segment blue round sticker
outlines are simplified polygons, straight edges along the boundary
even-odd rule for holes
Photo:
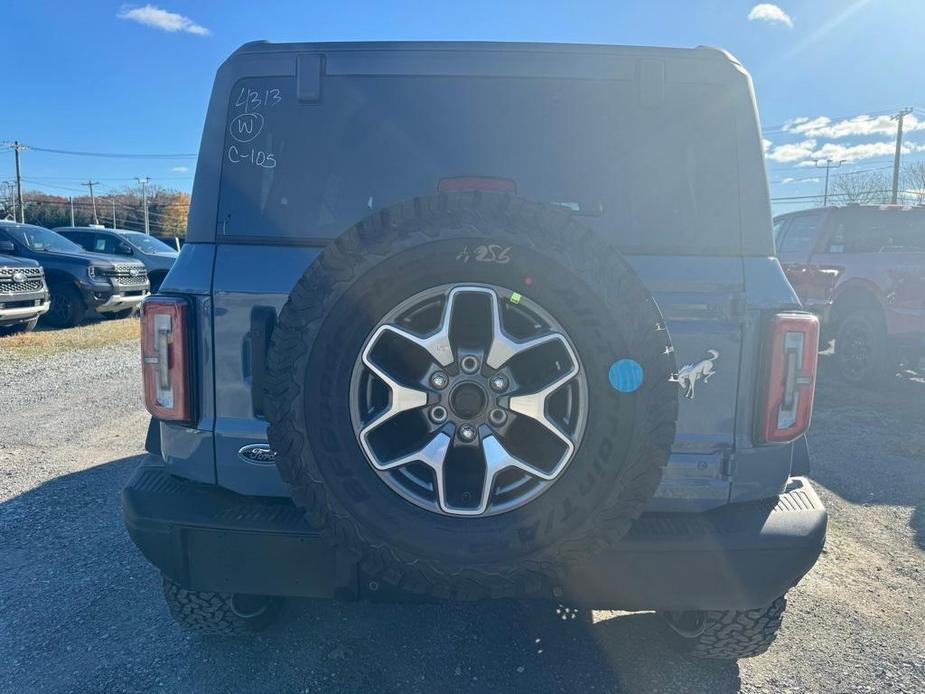
[[[622,393],[630,393],[638,390],[642,383],[644,378],[643,368],[639,363],[632,359],[624,358],[613,363],[609,370],[609,380],[613,388]]]

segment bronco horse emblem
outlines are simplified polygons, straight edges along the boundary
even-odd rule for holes
[[[689,399],[694,398],[695,385],[699,380],[706,384],[715,371],[714,361],[719,357],[719,352],[714,349],[709,349],[706,353],[710,356],[698,362],[685,365],[679,371],[675,380],[676,380],[681,388],[685,389],[684,396]]]

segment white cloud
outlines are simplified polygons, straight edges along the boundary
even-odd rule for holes
[[[170,169],[171,172],[180,173],[185,173],[190,171],[189,167],[185,166],[175,166]]]
[[[779,23],[791,28],[793,27],[793,20],[786,12],[777,5],[770,3],[760,3],[752,7],[747,17],[748,21],[761,21],[775,24]]]
[[[818,183],[821,179],[814,177],[806,178],[802,178],[786,177],[780,181],[782,184],[801,183]]]
[[[897,126],[896,122],[891,120],[889,115],[872,116],[868,115],[860,115],[852,118],[833,121],[829,117],[822,116],[811,119],[804,117],[793,119],[784,123],[783,130],[790,133],[816,138],[836,139],[852,136],[883,135],[895,135]],[[904,132],[910,132],[920,130],[925,130],[925,120],[921,120],[912,115],[907,115],[904,120]]]
[[[779,145],[770,149],[767,154],[767,158],[777,162],[786,163],[799,161],[811,157],[816,147],[817,143],[816,139],[807,139],[800,142]]]
[[[197,23],[188,17],[162,9],[154,5],[147,4],[140,7],[123,6],[117,15],[118,18],[132,21],[169,32],[182,32],[197,35],[206,35],[210,33],[207,28]]]

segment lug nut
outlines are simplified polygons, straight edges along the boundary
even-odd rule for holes
[[[439,405],[432,407],[429,413],[430,418],[434,423],[438,424],[442,423],[446,420],[448,415],[446,409],[442,406]]]
[[[489,414],[489,421],[493,424],[497,426],[504,424],[507,418],[507,414],[502,408],[496,408],[491,410]]]
[[[460,363],[460,367],[465,373],[472,374],[479,370],[480,366],[479,360],[475,357],[471,355],[464,356]]]
[[[506,377],[502,374],[497,374],[491,378],[490,382],[491,388],[497,392],[502,392],[506,389],[508,385],[508,381]]]
[[[446,387],[448,383],[448,377],[445,373],[441,371],[437,371],[432,374],[430,378],[430,383],[434,388],[438,389],[442,389]]]
[[[474,440],[476,436],[476,432],[475,428],[471,425],[466,424],[460,427],[459,432],[459,437],[464,441],[470,442]]]

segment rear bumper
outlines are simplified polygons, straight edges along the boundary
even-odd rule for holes
[[[766,605],[797,583],[814,564],[824,544],[828,514],[807,480],[794,478],[787,493],[774,500],[732,505],[704,513],[649,513],[640,518],[624,540],[574,571],[557,600],[600,609],[653,610],[745,609]],[[159,457],[149,454],[123,492],[123,511],[129,534],[146,558],[170,578],[191,589],[261,594],[350,598],[364,595],[367,585],[352,558],[334,549],[307,525],[301,512],[289,500],[244,497],[211,485],[195,483],[169,475]]]

